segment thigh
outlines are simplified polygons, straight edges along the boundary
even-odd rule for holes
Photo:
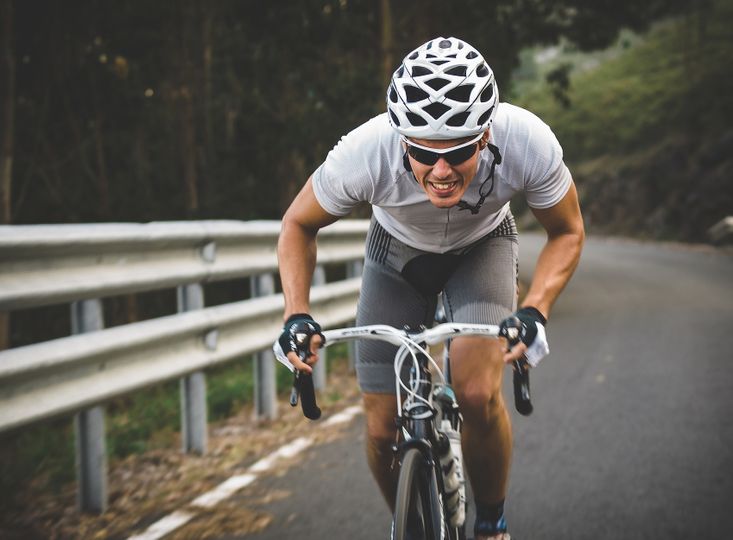
[[[443,303],[448,321],[481,324],[498,324],[506,317],[516,310],[517,298],[518,243],[515,235],[488,238],[480,242],[469,252],[465,254],[462,261],[445,286],[443,293]]]
[[[488,238],[481,242],[469,252],[447,284],[443,292],[443,303],[449,321],[482,324],[498,324],[517,308],[517,277],[518,243],[515,235]],[[452,375],[454,385],[458,394],[470,401],[483,402],[488,398],[499,395],[504,365],[502,347],[500,341],[474,337],[463,337],[453,341],[450,346]]]
[[[405,281],[399,272],[389,266],[366,258],[362,279],[362,286],[358,303],[356,325],[387,324],[400,329],[406,325],[412,327],[430,324],[434,318],[436,303],[436,297],[422,295]],[[362,340],[357,343],[356,370],[361,391],[371,393],[395,393],[395,380],[393,366],[396,347],[383,342],[371,340]]]

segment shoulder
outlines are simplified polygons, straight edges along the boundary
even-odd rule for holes
[[[337,174],[344,176],[367,176],[373,181],[388,178],[398,174],[401,163],[401,147],[398,134],[388,122],[386,112],[370,119],[343,136],[329,153],[325,161],[325,165]]]
[[[383,113],[368,120],[345,135],[336,146],[334,150],[343,145],[346,149],[362,153],[377,152],[381,150],[388,150],[399,140],[399,136],[390,125],[387,118],[387,113]]]
[[[537,139],[541,141],[543,138],[556,139],[550,127],[539,117],[531,111],[509,103],[502,102],[498,108],[495,121],[492,124],[492,128],[497,136],[503,136],[509,138]]]

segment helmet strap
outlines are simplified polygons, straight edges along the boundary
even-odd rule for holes
[[[408,154],[406,148],[403,154],[403,164],[405,168],[408,172],[413,172],[412,169],[409,159]],[[416,181],[418,180],[415,177]],[[414,172],[413,175],[414,177]]]
[[[470,210],[471,214],[474,215],[478,214],[487,197],[493,192],[494,186],[494,179],[495,167],[503,161],[498,147],[487,142],[487,146],[493,155],[493,160],[491,165],[489,174],[479,187],[479,193],[480,197],[475,205],[471,205],[463,200],[459,201],[457,205],[460,210]],[[486,190],[487,182],[491,180],[488,190]]]

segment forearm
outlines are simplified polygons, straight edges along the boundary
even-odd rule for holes
[[[316,238],[317,230],[311,230],[292,220],[284,219],[278,243],[278,261],[283,292],[285,299],[284,319],[295,313],[309,313],[309,296],[312,278],[316,262]]]
[[[536,308],[547,318],[555,301],[570,279],[579,261],[585,234],[581,230],[549,236],[547,242],[539,256],[529,290],[522,301],[521,306],[532,306]]]

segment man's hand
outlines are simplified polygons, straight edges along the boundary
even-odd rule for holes
[[[504,363],[511,364],[524,356],[531,367],[536,367],[539,363],[549,352],[545,329],[546,319],[535,307],[524,307],[500,323],[500,335],[507,336],[514,330],[519,341],[515,346],[505,348]]]
[[[317,350],[324,345],[325,339],[321,331],[321,327],[308,313],[298,313],[290,316],[285,323],[281,334],[275,345],[274,350],[278,360],[290,368],[284,361],[288,361],[294,369],[307,373],[312,373],[312,366],[318,359]],[[298,353],[308,346],[308,353],[305,363]]]

